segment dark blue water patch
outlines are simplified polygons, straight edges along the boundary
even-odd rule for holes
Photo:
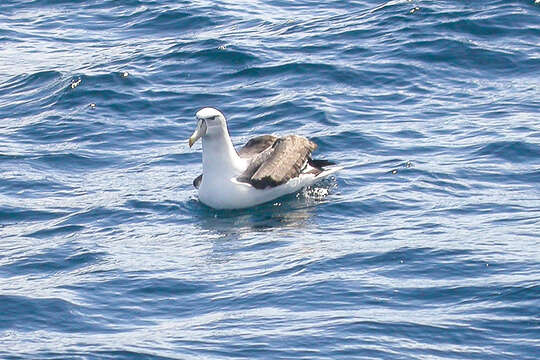
[[[126,101],[135,99],[138,95],[135,91],[146,90],[148,85],[150,84],[146,77],[134,75],[124,69],[117,71],[104,73],[88,76],[75,76],[74,80],[81,79],[81,83],[74,89],[90,91],[95,91],[88,94],[89,97],[100,96],[102,100],[121,101]]]
[[[306,56],[306,54],[318,54],[325,53],[329,56],[334,56],[336,49],[336,45],[329,42],[323,41],[319,43],[314,42],[315,38],[313,38],[311,43],[307,44],[303,44],[300,46],[288,46],[281,48],[277,48],[282,52],[286,54]],[[361,47],[355,47],[343,51],[343,55],[347,54],[348,55],[368,57],[370,53],[369,49]],[[273,50],[277,50],[274,46]]]
[[[406,204],[402,201],[390,199],[384,195],[373,195],[373,197],[367,198],[360,200],[334,200],[325,204],[325,210],[331,214],[340,218],[345,219],[352,216],[354,217],[361,216],[372,216],[401,211],[403,212],[421,209],[421,204],[419,203]]]
[[[94,89],[91,84],[85,84],[86,78],[76,78],[63,92],[61,98],[58,99],[57,109],[72,110],[77,107],[82,108],[87,108],[91,103],[102,106],[110,106],[114,105],[121,106],[120,104],[131,104],[134,100],[133,95],[129,95],[127,92],[115,90],[113,85],[111,84],[109,88],[103,89]],[[78,83],[79,79],[81,82],[76,88],[72,88],[72,84]],[[130,107],[125,106],[119,109],[124,111]],[[139,106],[144,106],[144,103],[138,102]]]
[[[211,43],[212,48],[189,50],[189,43],[186,51],[183,46],[178,46],[165,57],[165,59],[172,59],[188,61],[189,60],[198,63],[202,62],[207,63],[207,67],[212,63],[218,66],[229,66],[233,67],[242,66],[246,66],[249,64],[255,64],[259,62],[259,58],[249,52],[249,50],[230,45]]]
[[[80,297],[93,304],[93,311],[106,315],[110,322],[119,325],[128,325],[134,323],[144,324],[153,323],[161,317],[168,317],[172,314],[181,317],[192,317],[194,308],[204,312],[211,312],[216,304],[204,294],[215,288],[215,284],[205,281],[191,281],[172,278],[145,278],[134,274],[125,278],[119,278],[96,282],[91,282],[62,286],[62,288],[77,292]]]
[[[30,6],[36,8],[40,8],[45,7],[43,8],[56,7],[65,7],[73,4],[73,2],[68,0],[39,0],[28,2],[30,1],[25,1],[23,5],[26,5],[21,8],[21,2],[16,0],[6,0],[5,3],[8,9],[10,6],[18,10],[24,10],[28,8],[26,6]],[[74,5],[73,7],[78,8],[78,5]]]
[[[511,117],[515,112],[514,106],[511,104],[506,104],[502,103],[498,104],[487,104],[483,103],[469,106],[465,109],[463,109],[463,116],[479,116],[484,119],[498,119]],[[490,135],[493,131],[489,129],[483,129],[485,135]],[[482,133],[482,129],[477,130],[480,136]],[[479,91],[484,91],[483,89]]]
[[[101,227],[113,226],[119,223],[127,223],[135,220],[148,214],[147,212],[135,212],[120,208],[111,208],[99,206],[74,211],[66,215],[58,224],[58,226],[70,228],[71,227],[82,227],[80,228],[97,225]]]
[[[149,30],[153,33],[171,33],[176,34],[185,30],[192,31],[199,29],[213,26],[218,24],[219,20],[224,21],[224,17],[216,16],[210,17],[177,10],[170,11],[156,12],[146,12],[138,15],[138,17],[135,21],[131,21],[128,28],[138,33],[141,31]]]
[[[115,162],[120,163],[118,155],[114,159],[104,155],[98,156],[91,154],[78,151],[78,153],[71,152],[57,153],[53,153],[38,155],[33,158],[32,161],[33,166],[38,167],[52,169],[59,171],[67,172],[71,174],[75,172],[88,172],[113,165]]]
[[[196,354],[202,354],[211,358],[248,358],[256,356],[263,358],[267,358],[272,357],[280,359],[285,359],[296,353],[299,359],[315,359],[320,352],[314,349],[312,340],[310,336],[302,337],[299,340],[295,335],[287,336],[286,341],[282,341],[279,348],[275,348],[269,343],[264,340],[265,336],[249,335],[242,334],[234,337],[237,344],[233,349],[229,349],[224,345],[230,337],[222,335],[216,336],[216,340],[206,341],[197,343]],[[176,342],[182,344],[181,351],[184,352],[182,347],[187,347],[192,348],[189,341],[184,340]],[[228,324],[227,328],[233,329],[238,322],[237,320],[228,320]],[[264,330],[268,324],[255,320],[256,326]],[[319,345],[328,341],[326,339],[320,339]],[[274,326],[282,324],[273,322]]]
[[[111,350],[95,350],[91,348],[79,351],[75,351],[71,348],[70,350],[64,352],[60,351],[41,351],[37,353],[35,352],[32,353],[32,359],[39,360],[61,360],[67,357],[73,360],[102,359],[106,360],[111,359],[123,359],[146,360],[171,360],[176,359],[176,357],[172,357],[156,355],[155,353],[158,349],[145,351]],[[2,358],[8,360],[19,360],[25,358],[26,353],[22,353],[17,356],[7,356]],[[193,353],[188,351],[184,351],[183,354],[188,354]]]
[[[458,207],[449,208],[440,210],[434,210],[435,213],[440,213],[440,212],[448,214],[458,215],[466,213],[470,215],[477,214],[518,214],[529,209],[511,204],[507,204],[495,202],[483,202],[479,203],[470,203],[462,205]]]
[[[38,254],[27,256],[18,256],[18,260],[11,261],[0,267],[0,272],[4,277],[13,276],[18,276],[32,274],[40,276],[63,271],[68,271],[96,264],[106,253],[91,251],[84,249],[75,249],[69,245],[64,245],[43,251]]]
[[[20,39],[20,35],[21,35],[19,32],[7,29],[0,29],[0,42],[4,43],[5,44],[10,44],[14,45],[16,44],[20,44],[24,42],[24,40]],[[1,15],[1,11],[0,9],[0,13]]]
[[[438,154],[444,154],[447,150],[446,146],[436,145],[420,145],[412,144],[412,146],[404,147],[397,143],[392,146],[386,146],[383,151],[378,152],[386,155],[390,153],[400,155],[406,157],[417,156],[421,155],[425,156],[428,154],[435,156]]]
[[[29,237],[40,238],[47,239],[45,238],[64,237],[71,235],[73,235],[78,232],[79,232],[86,227],[79,225],[65,225],[61,226],[50,227],[32,232],[25,234],[25,236]]]
[[[309,273],[309,265],[307,269],[300,264],[291,264],[285,269],[272,273],[269,279],[289,277],[295,283],[294,287],[286,286],[280,287],[279,283],[271,287],[264,287],[258,286],[259,291],[247,291],[237,292],[223,291],[218,298],[214,298],[215,304],[225,311],[234,308],[234,303],[244,309],[253,309],[271,307],[278,302],[281,308],[291,311],[300,311],[307,306],[311,311],[318,312],[328,309],[338,310],[357,310],[356,305],[359,302],[377,309],[391,308],[398,311],[418,309],[423,311],[430,308],[437,308],[441,306],[461,306],[463,301],[471,301],[477,304],[480,298],[491,302],[493,296],[498,293],[498,287],[494,286],[481,287],[467,286],[436,286],[416,287],[396,286],[384,287],[371,285],[370,281],[366,279],[351,280],[327,279],[319,281],[315,280],[308,282],[303,281],[303,274]],[[262,279],[249,279],[242,280],[242,287],[255,287]],[[371,278],[376,279],[379,271],[375,270],[368,273]]]
[[[505,38],[515,39],[520,38],[526,40],[531,39],[531,36],[536,36],[540,35],[540,29],[535,28],[537,19],[534,15],[520,14],[505,14],[486,17],[477,16],[466,19],[452,19],[448,21],[436,23],[429,27],[443,34],[449,31],[456,33],[461,33],[468,36],[473,35],[475,39],[495,39],[499,41]],[[509,23],[516,21],[523,25],[518,27],[508,26],[510,17],[515,19]]]
[[[187,121],[196,126],[195,113],[203,107],[211,106],[220,109],[225,109],[225,104],[229,104],[233,97],[229,95],[221,95],[217,93],[210,92],[202,92],[197,88],[192,91],[172,91],[159,88],[158,89],[143,91],[142,98],[138,104],[133,104],[135,110],[139,111],[130,115],[131,107],[122,105],[122,117],[141,119],[147,117],[156,117],[155,109],[161,109],[162,113],[161,119],[168,119],[183,124]],[[163,86],[171,85],[178,80],[177,76],[163,79]],[[181,103],[191,104],[187,106]],[[144,109],[138,108],[143,106]]]
[[[340,84],[355,86],[367,86],[372,83],[369,76],[359,73],[353,69],[341,66],[333,65],[322,63],[296,62],[271,66],[254,66],[229,74],[223,75],[225,81],[231,78],[241,78],[263,80],[277,76],[285,80],[284,84],[287,83],[294,83],[298,86],[306,85],[315,79],[319,82],[326,81],[336,82]]]
[[[412,59],[419,60],[429,64],[443,63],[450,68],[454,68],[476,69],[480,71],[490,70],[495,71],[500,74],[507,74],[519,72],[522,57],[516,54],[511,54],[498,50],[481,48],[474,44],[456,40],[440,39],[429,41],[416,41],[409,46],[415,51],[408,51],[408,56]],[[396,57],[400,57],[404,54],[399,55],[395,54]]]
[[[107,322],[98,316],[97,317],[87,316],[87,309],[83,306],[58,298],[38,298],[15,295],[0,295],[0,307],[5,310],[0,315],[0,329],[16,329],[17,331],[30,332],[38,330],[49,329],[56,331],[68,333],[81,332],[107,332],[111,331],[108,327],[103,325]]]
[[[498,274],[529,266],[525,261],[521,263],[495,263],[488,260],[472,259],[468,256],[453,256],[446,251],[441,251],[435,260],[428,263],[425,262],[426,257],[418,256],[412,250],[411,253],[404,254],[402,258],[390,265],[389,269],[383,268],[375,273],[393,279],[398,272],[402,278],[420,279],[449,280],[455,279],[458,280],[465,279],[486,278]],[[421,299],[426,298],[433,303],[435,294],[423,296],[413,296],[417,299]],[[430,288],[429,290],[421,290],[427,292],[434,292],[443,296],[445,292],[441,289],[434,289]],[[456,297],[463,298],[463,294],[455,294]],[[432,255],[433,251],[427,254],[428,257]]]
[[[468,359],[481,359],[485,357],[485,352],[474,348],[480,348],[490,340],[485,331],[462,324],[451,323],[442,325],[433,324],[419,320],[399,320],[388,323],[380,323],[366,319],[359,320],[333,327],[332,332],[337,334],[344,333],[351,337],[356,337],[367,333],[371,334],[367,343],[380,344],[385,351],[384,358],[393,359],[404,359],[400,354],[403,348],[389,341],[382,340],[382,344],[374,339],[379,338],[409,338],[419,344],[429,336],[435,339],[437,346],[421,347],[415,347],[409,350],[412,356],[419,359],[429,357],[441,357],[453,359],[458,359],[464,356]],[[471,344],[471,348],[461,348],[464,342]]]
[[[540,171],[533,168],[529,170],[520,170],[510,171],[505,169],[495,170],[472,169],[471,167],[467,167],[456,170],[456,174],[459,178],[468,179],[471,181],[481,182],[480,184],[476,183],[474,184],[474,188],[481,189],[486,187],[481,183],[502,184],[523,184],[531,186],[536,186],[540,180]]]
[[[507,300],[510,304],[523,302],[529,304],[530,308],[526,309],[524,313],[521,313],[525,316],[532,315],[540,306],[537,301],[540,290],[540,284],[535,281],[519,281],[510,284],[506,283],[497,287],[497,291],[493,294],[492,299],[497,300]],[[500,307],[504,307],[505,303],[498,302],[499,311],[501,311]],[[540,320],[536,318],[530,318],[537,322]],[[517,264],[522,268],[523,268],[523,264]]]
[[[121,284],[126,285],[130,288],[126,290],[135,296],[144,297],[152,297],[155,295],[156,297],[165,296],[169,294],[178,295],[189,295],[206,291],[208,285],[200,282],[196,282],[180,281],[176,279],[141,279],[137,281],[137,286],[130,286],[130,284]]]
[[[70,141],[76,141],[81,134],[92,130],[93,125],[84,122],[71,119],[66,119],[59,115],[50,115],[38,122],[31,123],[20,127],[16,132],[16,136],[20,137],[29,142],[50,144],[55,143],[62,143]]]
[[[85,134],[81,134],[78,140],[81,144],[84,144],[86,149],[99,150],[109,152],[113,150],[139,150],[143,148],[151,148],[163,145],[177,144],[180,151],[182,144],[187,144],[188,135],[188,131],[180,131],[177,126],[166,124],[157,124],[154,126],[146,126],[134,123],[128,124],[119,125],[105,124],[101,128],[96,124],[92,125],[92,132]],[[192,153],[187,153],[186,157]]]
[[[378,182],[383,180],[387,183],[409,183],[413,180],[416,182],[410,186],[415,186],[419,182],[423,182],[440,186],[444,186],[446,184],[451,184],[456,187],[459,187],[459,184],[438,179],[438,178],[433,172],[426,169],[414,168],[410,165],[412,163],[408,161],[401,164],[397,164],[391,168],[382,168],[372,174],[366,174],[365,178],[369,180],[373,183]]]
[[[177,55],[182,55],[185,53],[194,54],[201,51],[212,49],[217,49],[221,47],[224,47],[228,44],[224,41],[219,39],[211,38],[202,39],[194,40],[193,39],[181,40],[166,49],[164,54],[160,54],[156,59],[161,58],[169,59],[171,58],[180,60],[182,56],[177,57]]]
[[[202,166],[201,161],[202,157],[200,152],[193,151],[188,153],[175,153],[167,154],[157,159],[151,161],[151,164],[158,166],[165,166],[178,167],[178,164],[192,164],[199,167],[202,172]]]
[[[280,104],[270,105],[262,105],[257,111],[257,113],[249,117],[241,118],[235,117],[231,119],[230,130],[244,133],[251,128],[255,126],[264,126],[260,134],[275,133],[283,136],[291,133],[306,123],[307,119],[321,123],[328,123],[327,116],[323,112],[311,107],[306,106],[300,102],[293,102],[285,101]],[[250,138],[258,134],[249,134]],[[287,123],[287,127],[284,129],[284,123]]]
[[[181,208],[178,204],[171,203],[157,202],[134,200],[128,200],[124,205],[126,208],[138,210],[147,210],[158,213],[162,214],[174,212],[178,212]]]
[[[145,351],[109,350],[102,350],[100,351],[93,351],[85,352],[81,353],[81,359],[86,359],[88,356],[106,360],[109,359],[115,360],[118,359],[129,359],[152,360],[170,360],[175,359],[175,357],[163,356],[152,354],[152,350]],[[193,351],[185,350],[181,353],[194,355],[198,353]],[[57,355],[61,358],[65,355],[59,352]],[[44,354],[46,359],[50,359],[49,354]]]
[[[22,176],[15,178],[0,178],[0,192],[6,195],[25,197],[25,198],[32,197],[40,198],[44,196],[44,194],[62,192],[69,192],[75,190],[75,187],[67,186],[50,178],[45,178],[41,180],[34,180],[25,178]]]
[[[507,216],[492,220],[491,223],[495,226],[503,224],[503,225],[515,223],[513,224],[526,224],[533,225],[537,224],[540,220],[540,214],[536,215],[534,209],[529,211],[525,211],[525,208],[522,213],[527,215],[517,215],[513,213],[509,213]],[[530,237],[540,237],[540,235],[535,235],[528,233],[527,236]]]
[[[383,253],[368,252],[364,253],[350,253],[334,258],[318,261],[310,265],[310,270],[316,273],[324,273],[333,269],[348,270],[352,271],[357,268],[366,268],[383,269],[387,266],[401,266],[404,260],[408,262],[416,258],[420,262],[422,258],[433,256],[442,260],[445,258],[457,258],[466,257],[472,255],[471,251],[465,250],[451,249],[443,251],[430,248],[414,248],[404,247]]]
[[[474,153],[475,156],[489,156],[513,163],[531,162],[536,164],[540,163],[540,146],[529,142],[521,141],[500,141],[489,143],[483,146]]]
[[[410,191],[417,191],[422,194],[425,191],[429,191],[435,193],[442,193],[454,197],[466,197],[470,196],[469,190],[471,189],[463,183],[465,182],[444,181],[440,180],[433,181],[431,180],[417,180],[415,184],[410,187]]]
[[[354,303],[358,301],[368,302],[372,294],[356,285],[337,280],[322,280],[320,281],[313,281],[305,284],[300,281],[294,287],[274,288],[266,288],[259,291],[248,291],[236,292],[224,291],[219,297],[214,299],[215,305],[226,311],[239,307],[246,310],[251,309],[270,307],[279,302],[280,308],[295,312],[307,307],[315,311],[327,309],[338,309],[342,310],[354,308]],[[288,272],[280,275],[290,275]]]
[[[321,142],[329,151],[338,151],[344,147],[349,148],[351,144],[354,144],[354,148],[361,152],[369,153],[375,151],[380,148],[380,145],[383,140],[378,135],[368,135],[355,131],[347,130],[339,133],[330,135],[317,137],[317,140]]]
[[[0,224],[10,224],[23,222],[42,221],[50,220],[58,218],[64,216],[69,212],[63,211],[51,211],[32,209],[8,206],[0,206]]]

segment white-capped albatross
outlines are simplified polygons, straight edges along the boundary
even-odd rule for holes
[[[224,115],[216,109],[207,107],[196,112],[197,126],[189,141],[190,148],[198,139],[202,138],[202,150],[203,173],[192,182],[199,191],[199,198],[202,203],[216,209],[238,209],[250,207],[270,201],[287,194],[293,193],[322,179],[340,169],[339,167],[324,168],[334,164],[328,161],[311,159],[310,155],[318,145],[304,137],[293,135],[278,137],[270,135],[259,136],[251,139],[237,152],[232,144]]]

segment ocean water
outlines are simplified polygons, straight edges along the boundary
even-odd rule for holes
[[[540,347],[540,5],[533,0],[485,1],[243,1],[106,0],[102,1],[3,0],[0,9],[0,359],[539,359]],[[195,127],[194,113],[203,106],[217,107],[227,115],[234,144],[241,145],[254,135],[299,133],[318,142],[317,157],[339,162],[345,168],[334,177],[300,193],[249,210],[217,212],[199,203],[192,181],[201,171],[201,144],[189,149],[187,139]]]

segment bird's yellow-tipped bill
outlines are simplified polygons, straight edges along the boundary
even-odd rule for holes
[[[205,121],[201,119],[197,122],[197,126],[194,132],[189,139],[189,147],[191,148],[194,143],[200,138],[206,134],[207,127]]]

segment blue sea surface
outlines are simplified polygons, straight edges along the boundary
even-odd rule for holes
[[[400,0],[310,1],[35,0],[2,0],[0,10],[0,359],[540,359],[540,2],[532,0],[457,1]],[[233,141],[238,147],[255,135],[298,133],[319,144],[315,157],[335,161],[345,169],[314,187],[258,207],[239,211],[215,211],[201,204],[191,182],[202,169],[200,143],[189,149],[187,139],[196,127],[195,112],[205,106],[219,107],[227,117]]]

